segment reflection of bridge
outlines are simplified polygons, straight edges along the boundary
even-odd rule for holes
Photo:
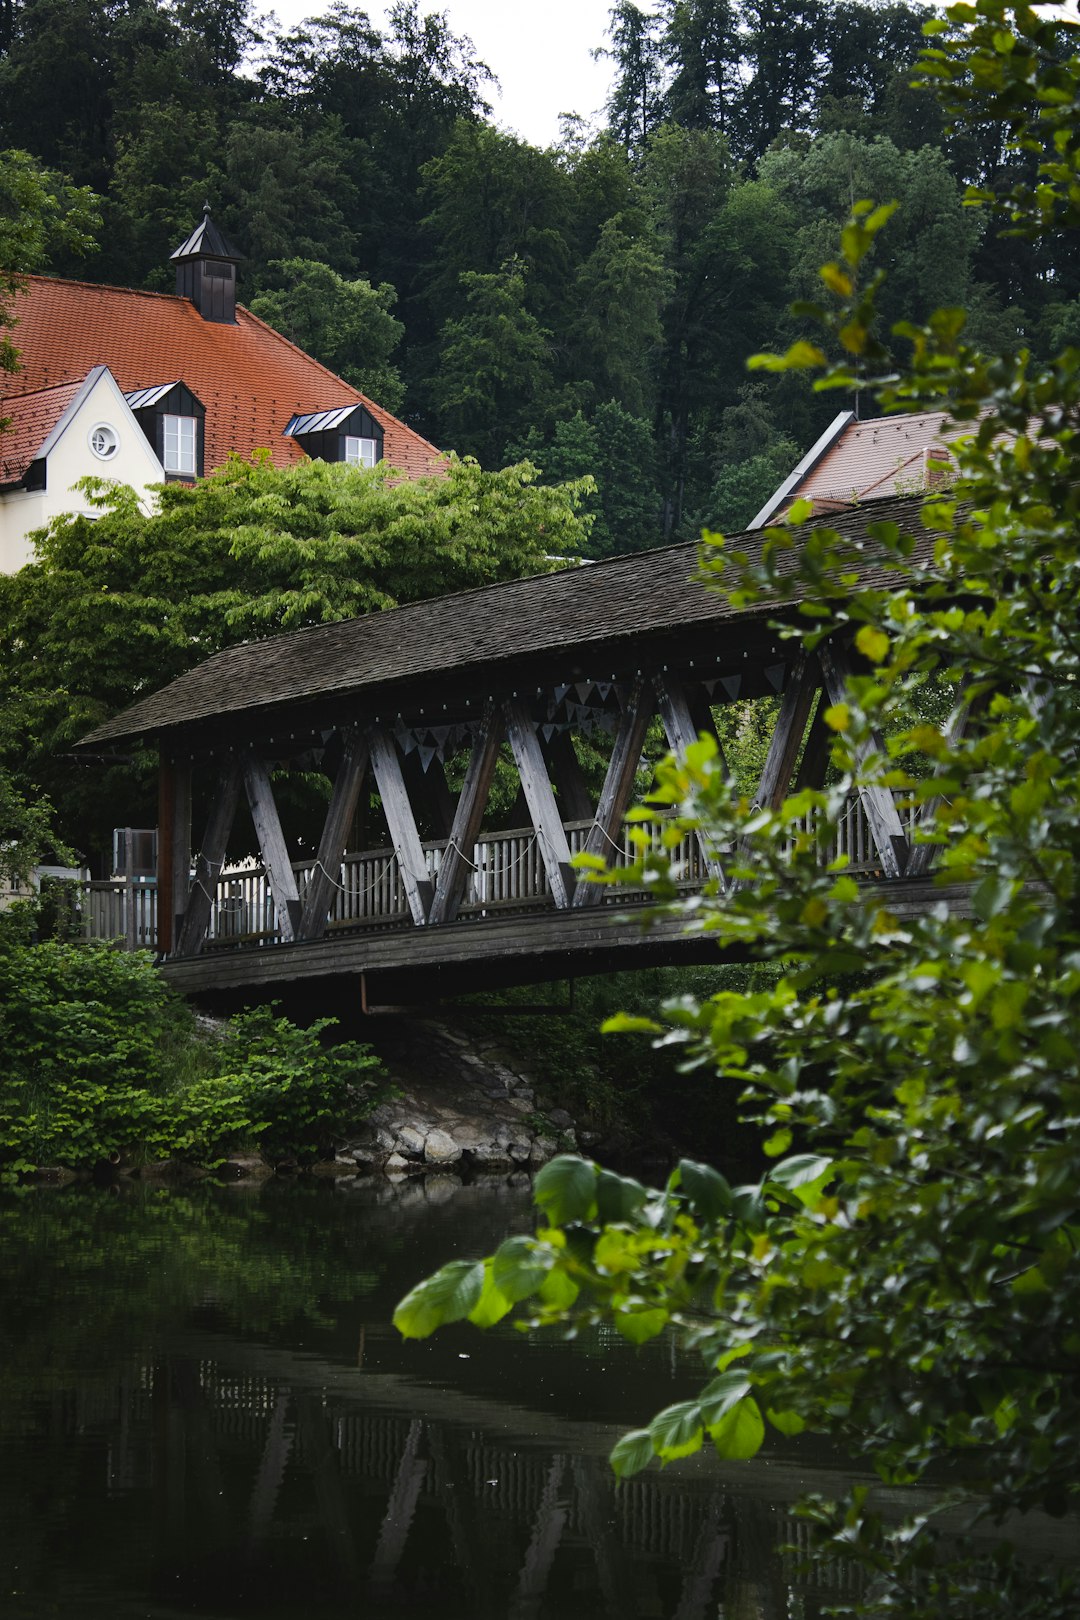
[[[685,545],[413,605],[226,650],[98,729],[83,748],[155,740],[162,755],[157,889],[97,889],[91,897],[93,930],[156,946],[173,983],[191,992],[358,974],[401,997],[418,987],[469,987],[481,962],[485,984],[714,954],[711,945],[680,938],[676,928],[613,927],[640,912],[641,897],[580,882],[571,862],[578,853],[624,862],[623,819],[641,781],[646,734],[658,718],[667,747],[681,753],[704,731],[716,734],[721,707],[771,697],[778,701],[755,802],[775,806],[791,787],[821,783],[829,755],[823,709],[842,698],[851,653],[827,643],[812,660],[795,655],[761,608],[738,610],[693,582],[697,548]],[[932,845],[916,844],[890,793],[869,788],[851,806],[837,848],[865,880],[891,883],[901,907],[923,904]],[[314,799],[322,825],[288,843],[278,800],[317,773],[327,779],[329,798]],[[725,883],[725,853],[689,835],[674,853],[687,887]],[[486,830],[483,823],[498,772],[517,794],[515,830]],[[242,866],[226,864],[240,800],[247,800],[258,856]],[[193,868],[191,835],[193,783],[208,816]],[[874,518],[914,518],[918,502],[876,503]],[[866,509],[836,520],[855,539],[865,534]],[[385,848],[370,848],[378,828],[385,828]]]

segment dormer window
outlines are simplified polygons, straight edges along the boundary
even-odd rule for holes
[[[196,417],[165,414],[163,418],[163,453],[161,459],[166,473],[195,478],[197,474],[198,462],[198,423]]]
[[[205,406],[182,381],[137,389],[125,394],[125,399],[162,465],[168,479],[192,480],[204,474]]]
[[[348,464],[366,467],[374,467],[379,457],[380,447],[374,438],[347,435],[345,439],[345,454],[344,459]]]
[[[354,403],[339,407],[294,415],[286,426],[284,435],[294,438],[310,457],[330,462],[340,462],[366,468],[374,467],[383,457],[384,430],[366,405]]]

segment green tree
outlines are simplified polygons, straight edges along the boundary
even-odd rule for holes
[[[390,359],[404,332],[403,324],[390,313],[397,299],[394,289],[385,282],[376,288],[367,279],[347,280],[319,261],[295,258],[270,262],[269,269],[286,284],[281,289],[262,292],[250,301],[251,311],[390,411],[400,410],[404,392],[400,374]]]
[[[630,1020],[739,1088],[770,1165],[757,1186],[733,1187],[714,1169],[684,1160],[656,1192],[575,1158],[555,1161],[536,1180],[540,1231],[506,1241],[489,1262],[456,1261],[404,1300],[396,1318],[409,1335],[464,1316],[486,1326],[522,1303],[534,1322],[607,1321],[634,1343],[676,1327],[701,1354],[707,1382],[697,1398],[670,1407],[614,1448],[618,1474],[692,1454],[708,1440],[728,1459],[754,1456],[767,1430],[822,1433],[873,1464],[905,1516],[899,1524],[861,1487],[837,1504],[805,1503],[821,1559],[855,1562],[866,1577],[860,1596],[835,1599],[838,1615],[1066,1620],[1080,1605],[1078,1566],[1018,1556],[1003,1521],[1037,1511],[1064,1519],[1063,1546],[1075,1548],[1080,1432],[1080,1110],[1076,993],[1080,940],[1080,717],[1074,603],[1080,580],[1078,443],[1080,352],[1068,347],[1043,365],[1024,352],[987,357],[964,343],[962,313],[944,309],[902,331],[914,358],[898,377],[874,328],[874,285],[866,259],[890,212],[860,202],[824,275],[830,301],[816,313],[825,339],[759,363],[808,369],[827,388],[877,388],[892,408],[946,408],[969,429],[957,489],[913,505],[912,523],[868,522],[870,555],[888,565],[865,575],[866,555],[797,511],[754,552],[707,548],[704,576],[740,604],[773,609],[808,654],[829,640],[851,643],[858,662],[842,701],[828,708],[837,785],[756,814],[731,790],[708,738],[662,766],[653,801],[740,854],[732,867],[739,887],[705,900],[705,927],[778,966],[773,981],[749,993],[669,1005],[664,1021]],[[924,63],[953,119],[1001,121],[1010,142],[1038,162],[1039,185],[979,199],[1032,236],[1080,226],[1080,56],[1064,24],[1020,4],[953,5]],[[834,825],[850,792],[869,784],[904,795],[926,816],[918,842],[935,846],[943,901],[912,918],[835,867],[822,871],[810,839],[791,838],[803,813]],[[965,723],[910,721],[912,689],[930,677],[956,689]],[[836,343],[849,359],[830,371],[825,350]],[[967,904],[945,903],[949,885],[961,885]],[[652,862],[661,894],[671,879]]]
[[[120,797],[135,813],[154,818],[149,760],[109,763],[75,774],[65,751],[94,724],[228,644],[395,606],[401,602],[547,570],[552,556],[580,553],[588,530],[576,514],[581,489],[540,487],[528,466],[494,473],[451,459],[445,477],[395,482],[390,467],[369,471],[315,461],[286,469],[237,461],[195,486],[164,485],[155,514],[146,517],[130,489],[99,486],[97,516],[63,516],[37,536],[37,560],[15,575],[0,577],[0,757],[29,794],[49,792],[67,840],[85,851],[105,849]]]
[[[617,0],[610,10],[607,36],[611,42],[610,49],[600,48],[595,55],[609,57],[614,65],[614,79],[607,107],[608,127],[630,156],[638,159],[642,156],[650,138],[663,120],[664,75],[660,17],[644,10],[631,0]]]
[[[525,307],[525,273],[519,261],[510,259],[498,273],[465,272],[461,278],[468,309],[460,319],[448,321],[443,328],[439,368],[430,386],[437,413],[443,442],[450,442],[460,454],[474,456],[491,469],[501,463],[509,440],[542,412],[552,390],[552,336]]]
[[[0,372],[17,370],[17,350],[9,334],[14,324],[4,300],[17,290],[22,275],[49,269],[56,253],[87,254],[95,248],[95,233],[100,227],[99,200],[89,188],[73,186],[65,177],[48,169],[23,150],[0,151]]]
[[[537,428],[511,450],[515,457],[537,463],[544,483],[557,484],[572,480],[591,479],[592,490],[583,497],[583,510],[593,518],[585,553],[593,559],[647,548],[658,543],[660,498],[653,436],[650,423],[625,411],[616,400],[608,400],[586,416],[581,410],[557,418],[547,440]]]

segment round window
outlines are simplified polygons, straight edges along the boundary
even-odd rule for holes
[[[119,437],[115,429],[106,423],[99,423],[92,428],[88,436],[89,445],[93,454],[100,459],[107,460],[112,459],[116,454],[119,448]]]

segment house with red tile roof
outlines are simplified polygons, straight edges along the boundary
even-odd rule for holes
[[[949,442],[969,430],[952,421],[944,411],[912,413],[859,421],[851,410],[839,414],[751,521],[751,530],[778,521],[797,499],[811,500],[815,515],[825,515],[873,500],[923,492],[951,483],[956,470]]]
[[[172,256],[177,272],[176,293],[166,294],[29,275],[11,302],[21,369],[0,379],[0,494],[0,571],[11,572],[31,557],[27,534],[63,511],[92,510],[74,482],[90,473],[131,484],[146,501],[149,486],[171,478],[190,480],[217,470],[234,453],[246,458],[265,450],[279,467],[313,457],[370,466],[383,460],[410,479],[440,473],[444,462],[437,448],[236,302],[236,269],[240,260],[205,211],[202,222]]]

